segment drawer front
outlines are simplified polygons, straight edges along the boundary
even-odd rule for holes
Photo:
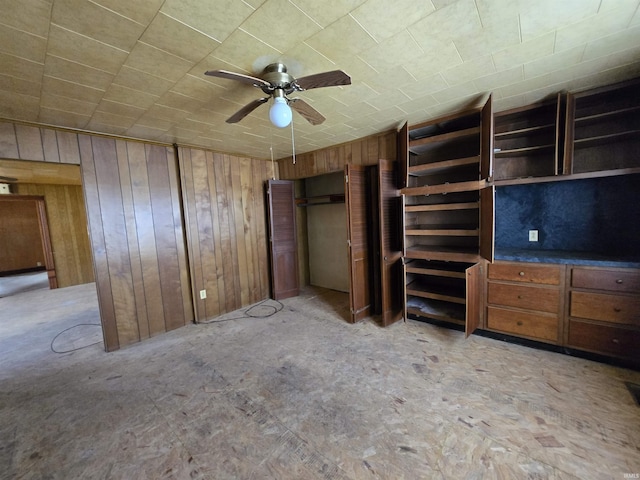
[[[551,313],[557,313],[559,308],[560,298],[559,290],[556,288],[525,285],[503,284],[499,283],[489,282],[487,298],[490,304],[509,306]]]
[[[545,341],[554,343],[558,341],[558,321],[557,316],[521,312],[489,306],[487,309],[487,325],[488,329],[520,336],[530,337]]]
[[[561,280],[561,266],[542,265],[526,263],[494,263],[489,265],[488,272],[488,278],[494,280],[501,280],[552,285],[559,285]]]
[[[640,359],[640,331],[634,330],[630,330],[618,327],[595,324],[571,320],[569,324],[569,329],[568,342],[570,347],[582,349],[604,354],[630,358],[637,360]]]
[[[628,296],[602,294],[598,293],[571,291],[570,315],[574,317],[611,322],[616,323],[640,326],[640,298]]]
[[[590,289],[598,289],[607,290],[615,292],[622,292],[631,293],[640,292],[640,271],[635,270],[621,271],[593,269],[577,268],[572,268],[572,287]]]

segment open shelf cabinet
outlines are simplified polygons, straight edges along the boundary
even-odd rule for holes
[[[470,299],[478,290],[476,286],[469,287],[470,278],[476,279],[475,270],[485,255],[491,260],[493,247],[493,187],[486,187],[491,168],[492,126],[491,96],[484,105],[413,126],[405,126],[400,133],[400,158],[406,158],[402,185],[404,233],[403,254],[405,265],[405,316],[437,320],[465,326],[470,334],[479,321],[480,311],[477,307],[481,300],[476,296]]]
[[[564,109],[564,96],[559,94],[553,100],[495,113],[494,122],[493,178],[498,181],[502,180],[535,177],[547,177],[563,173],[561,156],[562,152]]]
[[[568,95],[565,154],[566,159],[565,174],[580,174],[589,172],[625,170],[640,168],[640,78],[617,84]]]

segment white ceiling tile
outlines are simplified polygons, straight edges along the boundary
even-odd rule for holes
[[[198,62],[216,49],[220,44],[220,42],[164,14],[159,13],[148,26],[141,38],[142,42],[153,46],[159,49],[193,62]]]
[[[364,2],[366,0],[324,0],[320,2],[316,0],[291,0],[291,2],[303,11],[316,22],[324,28],[349,13]]]
[[[500,26],[488,27],[484,28],[479,32],[474,35],[455,39],[455,44],[461,57],[465,61],[482,56],[489,55],[504,49],[510,46],[514,46],[520,44],[520,36],[518,23],[515,19],[512,21],[504,23]]]
[[[158,100],[159,96],[133,89],[120,85],[112,84],[106,92],[104,93],[103,100],[128,105],[134,108],[140,108],[145,110],[154,104]]]
[[[45,38],[48,34],[51,11],[51,2],[44,0],[2,0],[2,14],[0,23],[14,28],[21,31]]]
[[[349,58],[376,45],[376,41],[350,16],[345,16],[318,33],[306,40],[306,43],[326,57],[337,63],[341,61]]]
[[[101,90],[106,90],[111,83],[114,77],[111,73],[51,55],[47,55],[44,74],[48,76],[65,80]]]
[[[90,117],[65,111],[41,107],[39,113],[37,121],[44,124],[52,125],[56,125],[64,121],[64,125],[71,128],[84,129],[90,120]]]
[[[222,42],[246,19],[256,11],[251,6],[242,1],[232,0],[218,0],[214,2],[197,0],[166,0],[161,8],[161,12],[166,14],[217,40]]]
[[[627,5],[623,8],[606,10],[596,15],[593,15],[563,28],[557,30],[556,35],[555,51],[557,52],[587,43],[601,37],[607,36],[614,32],[625,29],[630,22],[634,14],[636,7]]]
[[[61,27],[57,25],[51,25],[48,41],[47,50],[48,54],[115,74],[117,74],[121,66],[127,58],[128,52]]]
[[[0,117],[7,119],[11,119],[34,122],[38,120],[39,106],[40,99],[37,97],[25,95],[11,91],[0,90]]]
[[[438,73],[429,77],[424,77],[413,83],[404,85],[399,89],[406,95],[413,99],[416,99],[445,89],[450,86],[446,81],[442,75]]]
[[[44,63],[46,52],[46,46],[47,42],[45,38],[31,34],[0,24],[0,52],[33,62]]]
[[[519,65],[519,66],[513,68],[477,78],[474,81],[479,91],[486,92],[492,91],[501,87],[522,81],[524,78],[524,72],[523,67]]]
[[[66,112],[69,112],[85,116],[91,116],[97,107],[97,104],[83,101],[67,97],[60,96],[46,92],[42,94],[41,105],[44,108],[53,109]]]
[[[555,40],[555,31],[538,37],[506,48],[502,50],[497,51],[492,54],[497,71],[507,70],[511,68],[540,58],[552,54],[554,50]]]
[[[252,71],[254,62],[260,57],[272,55],[278,56],[282,53],[251,35],[243,30],[236,30],[214,51],[210,58],[217,59],[227,63],[229,65],[217,65],[213,64],[213,69],[225,69],[235,71],[239,70],[252,74],[258,73]]]
[[[522,11],[520,16],[521,34],[524,41],[534,38],[551,31],[576,22],[584,18],[597,13],[600,4],[600,0],[565,0],[561,1],[553,0],[536,0],[538,1],[528,3],[526,9]]]
[[[257,11],[241,24],[240,28],[269,45],[273,47],[281,53],[291,48],[321,30],[321,26],[315,22],[301,10],[292,5],[288,0],[267,0]],[[278,28],[273,27],[278,24]]]
[[[395,0],[391,3],[386,0],[368,0],[352,12],[351,16],[356,19],[363,28],[379,42],[393,36],[435,11],[435,8],[430,0],[425,0],[418,2],[414,0]]]
[[[442,72],[448,69],[462,64],[463,61],[454,43],[450,42],[447,44],[441,44],[429,49],[425,49],[424,55],[419,59],[409,64],[405,64],[404,67],[411,75],[419,81],[424,78],[429,78],[436,73]]]
[[[359,54],[359,57],[378,72],[386,71],[395,68],[399,68],[404,64],[411,63],[420,59],[424,54],[423,50],[415,41],[406,29],[396,35],[383,41],[375,46]]]
[[[617,52],[622,51],[633,45],[640,45],[640,26],[636,26],[625,30],[620,31],[610,35],[589,41],[586,47],[583,57],[584,60],[589,60],[600,57],[613,54]]]
[[[525,78],[531,78],[543,75],[576,65],[582,61],[582,57],[585,49],[585,44],[577,47],[548,56],[547,56],[524,65],[524,70]]]
[[[482,26],[474,0],[460,0],[454,3],[436,11],[409,27],[407,28],[422,48],[426,51],[440,45],[447,44],[451,41],[457,38],[462,38],[466,36],[470,38],[481,32]]]
[[[89,1],[83,0],[56,0],[53,5],[52,18],[53,23],[67,29],[126,51],[130,51],[145,29],[145,25],[140,24]]]
[[[124,65],[129,67],[169,81],[175,83],[187,73],[193,67],[193,62],[181,58],[142,42],[138,42],[129,55]]]
[[[149,23],[156,15],[159,9],[163,4],[165,0],[146,0],[142,1],[120,0],[91,0],[92,2],[102,6],[138,23],[145,25]]]
[[[496,71],[493,61],[491,56],[483,56],[468,60],[459,65],[441,72],[441,74],[448,84],[452,86],[461,83],[465,83],[480,77],[484,77]]]
[[[465,83],[456,85],[440,91],[436,92],[432,94],[435,99],[440,103],[445,103],[453,101],[459,98],[463,98],[480,93],[480,92],[474,82],[470,81]]]
[[[18,78],[0,73],[0,90],[7,92],[12,92],[23,95],[31,96],[36,98],[40,96],[42,87],[41,76],[36,79],[37,81],[26,80],[22,78]]]
[[[57,78],[44,75],[43,80],[43,93],[49,93],[96,104],[100,102],[105,92],[103,90],[83,85]]]
[[[44,71],[44,64],[17,57],[4,53],[0,53],[0,64],[2,67],[2,73],[13,77],[32,81],[36,80],[40,81]]]
[[[113,80],[113,84],[118,85],[150,94],[156,96],[160,96],[170,89],[174,85],[173,81],[157,77],[151,74],[138,69],[132,68],[128,66],[123,66],[118,74]]]

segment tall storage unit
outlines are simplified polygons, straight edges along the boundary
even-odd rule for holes
[[[486,181],[491,175],[492,125],[491,97],[481,106],[413,126],[405,126],[400,133],[400,149],[405,158],[406,170],[402,185],[404,230],[403,254],[405,266],[405,317],[432,319],[465,326],[468,335],[480,324],[482,284],[482,259],[493,260],[493,187],[487,187]]]

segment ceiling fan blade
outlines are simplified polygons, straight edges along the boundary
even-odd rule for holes
[[[303,100],[298,98],[290,99],[289,102],[290,107],[304,117],[307,121],[313,125],[317,125],[321,124],[325,121],[325,117],[313,107]]]
[[[226,120],[226,123],[237,123],[263,103],[265,103],[269,100],[269,96],[264,98],[261,98],[253,101],[243,107],[238,111]]]
[[[335,70],[306,76],[299,78],[295,81],[296,85],[303,90],[307,90],[316,88],[345,85],[351,85],[351,76],[340,70]]]
[[[211,70],[205,72],[205,75],[217,77],[234,80],[249,84],[260,88],[265,87],[271,87],[270,83],[262,79],[248,75],[243,74],[224,70]]]

